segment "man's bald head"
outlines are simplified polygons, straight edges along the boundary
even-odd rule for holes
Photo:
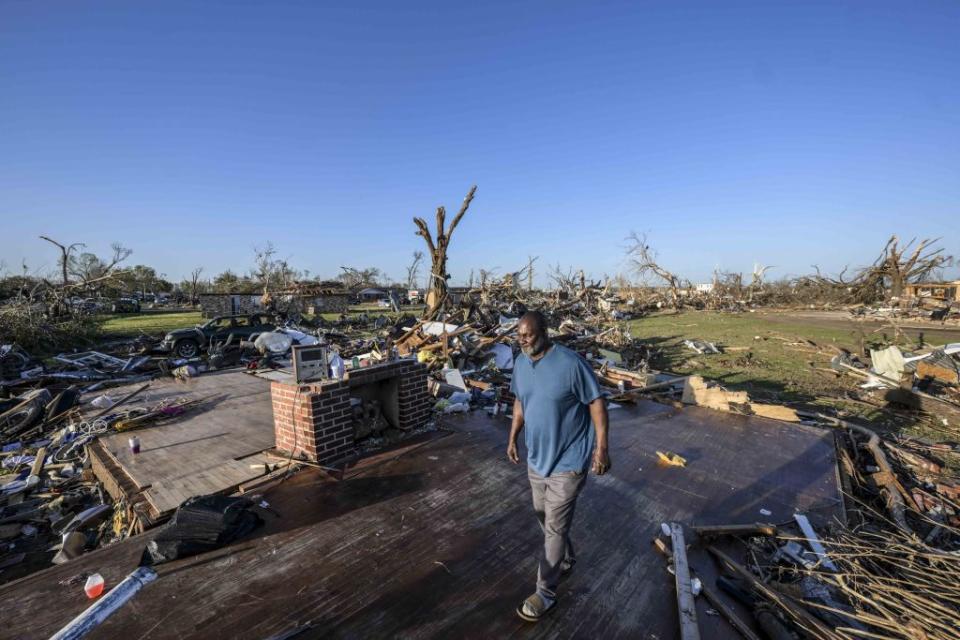
[[[547,330],[547,322],[545,316],[539,311],[528,311],[520,317],[519,324],[525,324],[535,333],[545,334]]]
[[[542,355],[549,346],[549,341],[547,337],[547,322],[543,314],[538,311],[528,311],[521,318],[518,324],[517,333],[518,341],[523,352],[535,359]]]

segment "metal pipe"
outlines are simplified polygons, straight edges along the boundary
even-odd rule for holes
[[[94,629],[129,600],[145,585],[157,579],[157,574],[151,567],[138,567],[115,587],[80,614],[50,638],[50,640],[75,640],[81,638]]]

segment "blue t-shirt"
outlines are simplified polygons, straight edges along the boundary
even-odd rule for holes
[[[573,351],[563,346],[554,344],[542,358],[536,362],[522,352],[515,363],[510,391],[520,400],[524,418],[525,445],[528,451],[528,464],[537,473],[545,477],[555,473],[587,470],[595,441],[588,404],[602,396],[595,375],[585,360]]]

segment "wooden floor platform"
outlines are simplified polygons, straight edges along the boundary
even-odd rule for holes
[[[139,494],[149,502],[153,519],[162,518],[191,496],[232,490],[242,483],[263,474],[262,463],[256,470],[250,466],[264,460],[258,453],[274,446],[275,441],[269,381],[234,370],[209,373],[181,382],[170,379],[155,380],[149,389],[136,397],[131,404],[152,405],[159,402],[184,397],[204,400],[200,406],[164,424],[103,437],[91,449],[96,473],[108,488],[119,486],[128,494]],[[134,433],[141,440],[141,452],[133,456],[128,445],[128,437]],[[121,397],[139,385],[111,389],[111,397]]]
[[[580,562],[562,585],[558,608],[536,625],[520,621],[513,609],[533,588],[542,536],[533,514],[524,465],[509,464],[504,454],[509,422],[476,412],[448,420],[452,433],[441,432],[359,465],[337,482],[314,468],[298,474],[264,494],[275,513],[263,512],[267,524],[253,535],[226,548],[157,567],[161,576],[87,637],[97,639],[269,638],[309,625],[299,638],[642,638],[668,640],[679,637],[673,579],[650,544],[662,521],[677,520],[689,525],[788,521],[796,508],[807,512],[817,524],[838,513],[840,502],[832,433],[765,419],[688,408],[679,411],[650,403],[611,411],[611,473],[589,479],[578,505],[572,532]],[[64,584],[65,579],[85,571],[101,571],[110,587],[135,567],[149,533],[1,587],[5,611],[0,637],[46,638],[88,605],[80,584]],[[702,637],[721,640],[740,637],[720,618],[708,615],[699,603]],[[674,451],[689,459],[687,468],[665,467],[655,462],[657,449]],[[700,575],[709,575],[708,559],[693,553],[691,562]]]

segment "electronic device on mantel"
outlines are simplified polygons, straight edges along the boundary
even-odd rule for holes
[[[327,347],[323,345],[293,345],[292,350],[292,355],[294,375],[297,384],[318,380],[324,380],[329,378],[329,371],[327,353]]]

